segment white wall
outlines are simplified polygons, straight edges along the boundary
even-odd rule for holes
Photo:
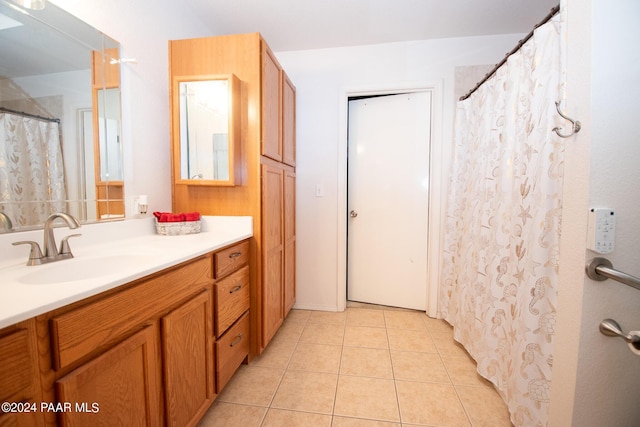
[[[434,144],[440,145],[443,163],[448,160],[453,126],[455,66],[464,65],[489,64],[497,63],[523,35],[504,35],[483,37],[447,39],[344,48],[286,52],[277,52],[276,55],[297,88],[297,308],[340,310],[344,307],[346,200],[346,100],[347,93],[433,87],[437,88],[434,122],[436,131]],[[325,197],[315,197],[317,183],[324,187]]]
[[[636,47],[640,41],[640,29],[637,24],[640,6],[636,0],[620,0],[615,2],[567,0],[569,56],[567,86],[567,113],[583,121],[583,132],[567,142],[567,161],[565,171],[565,205],[563,211],[563,233],[556,347],[554,366],[550,426],[636,426],[640,417],[638,398],[640,394],[640,357],[633,354],[622,340],[606,337],[598,332],[600,320],[613,317],[626,331],[640,329],[640,292],[611,280],[597,282],[584,277],[584,263],[596,255],[586,249],[587,207],[605,207],[615,209],[617,219],[616,250],[607,256],[615,268],[640,277],[640,251],[640,150],[637,137],[640,131],[639,113],[640,85],[640,52]]]
[[[590,161],[590,206],[609,207],[616,210],[616,247],[613,253],[605,256],[619,270],[640,277],[640,122],[640,23],[640,3],[636,0],[617,0],[613,2],[593,1],[592,74],[592,141]],[[582,316],[581,340],[579,349],[578,376],[575,399],[578,403],[574,409],[574,424],[584,426],[616,425],[621,426],[636,426],[640,424],[640,356],[634,355],[622,340],[609,338],[597,332],[600,321],[606,318],[612,318],[619,322],[625,331],[640,330],[640,291],[613,281],[597,282],[586,280]],[[589,260],[597,254],[587,252]]]

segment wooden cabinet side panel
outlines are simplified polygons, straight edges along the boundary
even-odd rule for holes
[[[59,413],[59,419],[64,426],[95,426],[119,425],[126,426],[141,425],[153,426],[162,425],[161,379],[158,352],[157,329],[153,326],[148,326],[95,359],[78,368],[56,382],[57,401],[63,403],[67,402],[72,406],[72,410]],[[76,404],[82,405],[79,409]]]
[[[162,344],[166,419],[168,426],[178,426],[195,425],[208,408],[213,399],[214,390],[213,357],[211,343],[211,322],[212,316],[211,293],[207,291],[201,293],[161,319],[162,333]]]
[[[262,71],[262,155],[266,156],[278,161],[282,161],[282,149],[281,108],[281,69],[275,57],[265,42],[263,40],[262,47],[262,58],[263,58]]]
[[[284,213],[283,217],[284,225],[284,282],[283,286],[284,300],[284,316],[286,316],[294,305],[296,298],[296,222],[295,218],[296,206],[296,174],[292,171],[285,171],[284,180]]]
[[[296,166],[296,90],[293,84],[283,70],[282,75],[282,133],[283,153],[282,162],[292,166]]]

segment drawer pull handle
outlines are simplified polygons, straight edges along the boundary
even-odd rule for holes
[[[233,252],[235,253],[231,253],[229,256],[230,259],[236,258],[242,255],[242,252]]]
[[[233,347],[238,344],[242,341],[242,333],[240,333],[233,342],[230,343],[230,347]]]
[[[242,285],[238,285],[236,286],[229,291],[230,294],[234,293],[242,289]]]

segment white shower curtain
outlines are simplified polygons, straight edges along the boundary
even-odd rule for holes
[[[0,209],[11,218],[14,225],[25,226],[42,224],[51,213],[66,210],[66,194],[63,161],[59,129],[59,123],[33,118],[24,117],[20,115],[0,112]]]
[[[454,157],[445,232],[445,248],[439,304],[441,315],[454,326],[454,336],[477,362],[478,372],[493,383],[506,402],[515,426],[546,426],[552,371],[563,175],[563,140],[552,131],[553,127],[566,125],[556,112],[554,101],[560,100],[564,78],[562,13],[536,30],[533,37],[499,69],[495,75],[466,100],[457,104]]]

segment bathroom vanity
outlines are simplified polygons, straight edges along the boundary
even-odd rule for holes
[[[0,401],[11,403],[0,415],[0,425],[155,425],[180,426],[195,425],[249,353],[249,239],[252,234],[251,218],[226,218],[204,217],[203,233],[184,236],[159,236],[151,233],[95,246],[98,236],[88,235],[84,246],[80,236],[76,241],[75,258],[43,266],[0,264],[4,281],[0,286],[0,327]],[[47,303],[33,298],[33,288],[50,297]],[[121,226],[130,227],[131,222],[149,226],[146,221],[125,221]],[[16,310],[8,310],[7,300],[13,300]],[[100,259],[108,266],[106,271],[99,268],[100,263]]]

